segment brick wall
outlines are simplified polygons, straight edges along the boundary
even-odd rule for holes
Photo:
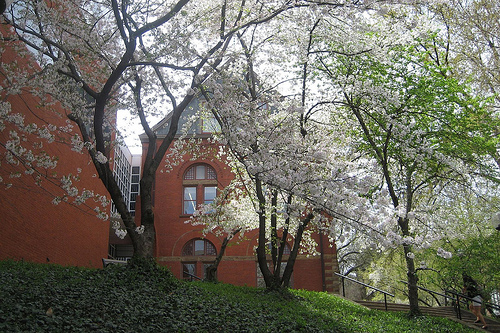
[[[23,172],[22,166],[13,167],[4,160],[5,152],[4,145],[0,145],[1,162],[0,175],[3,180],[0,184],[0,259],[13,259],[37,262],[48,262],[66,265],[73,265],[95,267],[102,267],[101,258],[107,257],[109,223],[98,219],[93,211],[94,205],[83,205],[77,206],[62,202],[57,206],[52,203],[54,196],[62,195],[63,191],[48,180],[43,180],[41,186],[37,186],[32,176],[23,175],[19,178],[11,178],[12,172]],[[72,151],[70,145],[70,134],[61,134],[54,143],[50,144],[33,136],[27,136],[27,144],[37,141],[42,141],[44,146],[39,149],[59,158],[57,167],[48,171],[47,175],[55,181],[68,174],[79,175],[80,181],[75,184],[80,189],[86,188],[102,194],[106,193],[99,179],[94,177],[95,171],[86,153],[82,154]],[[35,123],[39,126],[49,123],[65,127],[68,113],[57,104],[46,107],[40,107],[39,99],[28,93],[24,93],[6,98],[12,105],[12,113],[20,113],[24,115],[26,123]],[[21,68],[28,66],[28,60],[18,57],[7,44],[2,44],[3,51],[0,55],[0,62],[5,64],[15,60]],[[0,142],[4,144],[9,138],[7,134],[16,127],[11,126],[0,132]],[[4,74],[0,72],[0,82],[4,82]],[[79,174],[78,168],[83,169]],[[2,100],[7,97],[2,95]]]

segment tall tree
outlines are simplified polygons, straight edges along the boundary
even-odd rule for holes
[[[306,234],[312,230],[329,233],[330,226],[324,222],[332,220],[325,217],[325,212],[338,214],[340,210],[349,211],[364,204],[358,193],[363,192],[364,179],[353,177],[345,155],[346,151],[338,139],[339,146],[332,144],[337,133],[316,121],[305,122],[302,115],[301,99],[287,98],[271,87],[276,85],[268,80],[272,76],[256,74],[258,69],[263,70],[253,59],[259,59],[261,48],[266,50],[265,41],[271,38],[251,34],[248,41],[238,35],[244,56],[213,77],[212,81],[206,87],[205,96],[222,130],[221,140],[228,146],[233,156],[244,167],[253,184],[248,193],[253,200],[258,222],[259,242],[257,249],[258,263],[267,287],[272,289],[288,286],[296,257],[301,247],[310,243],[303,241]],[[288,236],[293,236],[293,245],[289,258],[282,271],[283,253]],[[272,267],[268,268],[267,257],[270,253]]]
[[[333,43],[324,48],[324,40],[318,44],[316,63],[317,69],[330,80],[335,102],[355,118],[359,126],[352,132],[360,139],[357,149],[365,152],[378,164],[383,181],[383,188],[389,196],[396,214],[397,225],[400,235],[398,239],[403,248],[406,262],[409,291],[410,311],[412,315],[419,315],[417,280],[413,249],[418,235],[410,222],[415,220],[415,207],[419,205],[419,198],[423,193],[435,190],[447,182],[453,181],[466,183],[470,177],[468,165],[477,172],[481,155],[489,154],[494,147],[492,140],[495,120],[480,99],[471,97],[472,93],[456,81],[441,74],[447,69],[427,60],[430,55],[417,49],[425,40],[402,44],[393,39],[387,39],[386,31],[383,35],[371,31],[369,37],[377,39],[373,44],[365,39],[365,48],[360,50]]]
[[[222,127],[222,140],[229,148],[232,155],[243,167],[245,178],[252,181],[244,186],[247,196],[252,199],[252,204],[247,208],[254,212],[256,228],[259,233],[257,255],[260,269],[267,287],[273,289],[289,286],[295,260],[299,252],[304,232],[313,219],[318,220],[313,208],[304,199],[307,186],[316,187],[325,174],[324,165],[321,161],[320,144],[313,145],[311,141],[302,140],[298,118],[294,107],[284,108],[275,94],[266,93],[262,85],[256,82],[255,74],[246,66],[243,80],[235,71],[228,77],[219,77],[210,85],[211,94],[206,94],[215,115]],[[293,236],[293,244],[289,258],[282,271],[283,255],[288,237]],[[272,267],[268,267],[267,257],[270,253],[272,260]]]

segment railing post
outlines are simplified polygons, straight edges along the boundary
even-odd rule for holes
[[[384,297],[385,307],[385,311],[388,311],[387,298],[387,294],[384,293]]]
[[[460,297],[457,293],[456,296],[456,301],[457,311],[457,315],[458,319],[462,320],[460,305]]]
[[[384,294],[385,301],[387,304],[386,296],[388,295],[392,297],[396,297],[395,296],[387,292],[374,287],[356,280],[343,275],[335,272],[334,274],[342,278],[342,294],[344,298],[346,294],[345,289],[345,279],[352,281],[365,287],[370,288],[378,292],[380,292]]]

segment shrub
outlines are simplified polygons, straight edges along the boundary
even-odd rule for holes
[[[190,283],[176,280],[168,270],[151,263],[136,263],[126,266],[110,266],[101,270],[51,265],[44,265],[10,261],[0,261],[0,278],[3,282],[0,286],[0,332],[185,332],[189,331],[208,332],[385,332],[470,332],[465,326],[444,319],[423,317],[416,320],[408,320],[405,315],[373,311],[329,294],[299,290],[291,290],[283,292],[267,292],[262,289],[200,282]]]

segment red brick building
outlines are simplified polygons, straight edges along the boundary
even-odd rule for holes
[[[0,188],[3,192],[0,196],[0,259],[12,258],[36,262],[47,262],[69,265],[100,267],[102,258],[108,257],[108,243],[119,257],[130,256],[130,246],[127,241],[116,238],[113,232],[109,235],[109,223],[98,219],[92,206],[70,204],[63,201],[58,206],[51,203],[55,196],[61,196],[65,193],[57,186],[49,181],[43,181],[41,187],[28,177],[12,177],[13,173],[22,170],[2,160],[0,172],[1,179]],[[213,234],[203,235],[201,227],[194,227],[189,222],[192,212],[198,204],[208,202],[231,181],[233,175],[225,163],[208,157],[191,160],[187,155],[182,162],[167,172],[157,172],[155,186],[155,222],[157,235],[156,254],[159,264],[167,265],[178,278],[188,278],[184,271],[203,278],[205,267],[213,262],[223,240]],[[334,292],[338,291],[338,281],[334,274],[337,269],[336,250],[334,244],[330,244],[327,237],[316,234],[319,256],[298,255],[291,283],[294,288]],[[229,245],[216,275],[220,281],[240,285],[259,286],[261,282],[255,251],[257,243],[257,231],[246,233],[245,240]],[[43,148],[49,155],[60,157],[56,169],[52,170],[54,179],[70,174],[78,175],[79,181],[77,185],[104,194],[105,190],[97,177],[88,156],[71,151],[70,134],[61,133],[57,143],[46,144]],[[39,127],[49,123],[58,126],[66,126],[67,112],[56,104],[47,109],[40,106],[40,100],[26,92],[6,98],[12,106],[11,114],[23,114],[25,123],[36,123]],[[207,139],[211,136],[209,129],[200,120],[191,127],[190,132],[200,139],[203,150],[211,145]],[[20,58],[7,47],[0,56],[0,61],[5,64],[15,60],[21,65],[28,65],[27,60]],[[10,138],[10,131],[15,129],[8,127],[0,132],[0,153],[5,156],[5,144]],[[160,141],[166,133],[169,118],[167,117],[154,128]],[[180,125],[199,108],[195,99]],[[143,148],[148,146],[147,138],[142,136]],[[130,204],[130,209],[135,201],[135,196]],[[129,190],[137,194],[138,190]],[[33,137],[33,141],[41,139]],[[289,245],[293,244],[290,238]]]
[[[193,159],[186,155],[181,163],[174,165],[169,172],[157,172],[154,191],[155,223],[157,236],[156,255],[159,263],[168,266],[178,278],[191,278],[184,271],[203,279],[207,266],[214,261],[216,255],[220,250],[223,239],[213,234],[204,235],[201,226],[194,226],[189,223],[192,212],[198,204],[210,202],[219,191],[231,182],[233,175],[228,166],[222,161],[208,157]],[[298,255],[292,278],[292,288],[321,291],[338,292],[338,279],[334,274],[338,269],[335,245],[330,243],[327,236],[314,235],[318,245],[317,251],[322,255],[314,256]],[[245,240],[229,245],[218,268],[217,277],[219,281],[239,285],[257,286],[263,284],[258,266],[255,250],[258,241],[257,231],[245,233]],[[214,143],[209,143],[210,131],[201,119],[190,126],[188,133],[201,140],[201,150],[206,151]],[[154,127],[160,141],[167,132],[170,118],[168,116]],[[181,119],[179,129],[186,125],[184,119],[188,119],[197,111],[199,100],[194,100]],[[143,155],[148,144],[147,136],[142,135]],[[290,238],[289,245],[293,244]]]
[[[95,203],[77,205],[71,204],[72,199],[55,205],[51,202],[57,196],[63,196],[65,192],[56,184],[64,174],[76,176],[81,180],[73,183],[80,189],[85,188],[101,194],[106,193],[99,179],[94,176],[95,172],[87,154],[81,154],[71,150],[71,133],[57,132],[57,136],[52,143],[33,135],[23,132],[9,121],[2,121],[2,126],[6,126],[0,133],[0,259],[10,259],[93,267],[102,267],[102,258],[107,257],[109,223],[97,218],[93,210]],[[67,126],[67,111],[57,104],[44,107],[40,105],[40,99],[27,92],[21,92],[15,95],[7,96],[4,89],[8,89],[6,73],[0,71],[0,84],[3,91],[0,96],[1,102],[8,101],[11,106],[10,113],[2,115],[1,120],[21,114],[24,118],[24,124],[36,124],[39,129],[50,124],[59,127]],[[6,162],[8,143],[13,140],[13,136],[18,135],[26,146],[32,148],[39,153],[45,151],[47,155],[58,157],[57,166],[46,171],[48,178],[41,181],[41,186],[36,185],[36,172],[30,175],[25,160],[16,165]],[[18,55],[7,42],[1,42],[0,64],[9,64],[15,60],[21,69],[37,65]],[[32,143],[42,143],[38,150],[33,147]]]

